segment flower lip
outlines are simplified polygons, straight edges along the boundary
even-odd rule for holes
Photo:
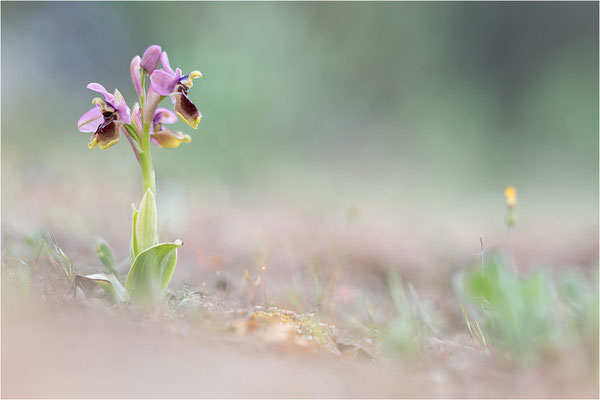
[[[190,126],[195,130],[202,116],[196,107],[191,101],[187,95],[189,89],[181,83],[177,88],[177,92],[172,95],[172,97],[175,102],[175,112],[179,118]]]
[[[156,127],[157,129],[152,136],[152,142],[156,145],[163,148],[175,148],[179,147],[183,143],[187,143],[191,142],[191,137],[185,134],[167,129],[164,129],[159,123]]]
[[[164,108],[158,108],[153,118],[150,133],[152,142],[159,147],[164,148],[177,148],[183,143],[188,143],[191,141],[191,137],[180,132],[170,130],[165,128],[162,124],[174,124],[177,120],[177,115],[171,110]]]
[[[119,120],[117,114],[113,112],[107,111],[104,117],[104,121],[100,124],[95,132],[92,136],[88,145],[88,149],[93,149],[97,144],[100,149],[105,149],[110,147],[117,143],[120,139],[120,129],[123,124],[123,122]]]

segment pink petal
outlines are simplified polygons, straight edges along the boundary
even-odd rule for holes
[[[127,124],[131,124],[130,114],[130,110],[126,103],[124,98],[117,88],[115,90],[114,97],[115,101],[114,101],[113,105],[116,109],[119,115],[120,120]]]
[[[156,69],[158,65],[161,55],[161,47],[156,45],[152,45],[147,48],[142,57],[140,65],[149,73],[147,74],[152,74]]]
[[[118,108],[119,117],[121,121],[122,121],[126,124],[131,124],[131,117],[130,108],[126,105],[128,104],[124,104],[124,105]]]
[[[154,119],[154,123],[172,124],[176,122],[177,122],[177,118],[176,114],[172,111],[168,109],[164,108],[158,108],[156,111]]]
[[[166,52],[162,52],[161,56],[160,57],[160,61],[162,66],[165,70],[166,71],[172,75],[174,74],[174,72],[170,66],[169,60]]]
[[[131,117],[136,126],[138,130],[138,132],[142,132],[142,116],[141,109],[138,103],[135,103],[134,107],[132,111]]]
[[[177,83],[179,78],[162,70],[155,70],[151,76],[151,89],[157,93],[162,96],[166,96],[170,95],[173,91]]]
[[[107,102],[111,103],[112,104],[115,100],[113,95],[106,90],[101,84],[95,83],[91,83],[87,85],[87,88],[97,92],[103,94]]]
[[[141,68],[140,66],[141,60],[139,56],[135,56],[130,65],[131,78],[136,91],[138,95],[138,97],[142,97],[141,78]]]
[[[98,128],[104,121],[104,119],[101,110],[100,105],[98,105],[93,108],[81,116],[78,122],[78,127],[79,131],[87,133],[91,133],[95,132]]]

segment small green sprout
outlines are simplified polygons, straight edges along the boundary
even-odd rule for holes
[[[585,284],[584,280],[577,275],[572,274],[554,279],[547,271],[537,270],[526,276],[517,275],[498,257],[490,257],[482,268],[475,268],[460,276],[456,283],[457,295],[466,307],[462,309],[467,327],[475,346],[475,338],[485,347],[493,346],[494,350],[516,361],[526,363],[534,361],[544,353],[581,339],[581,335],[593,333],[597,336],[597,289]],[[475,316],[471,320],[467,315]],[[481,328],[477,320],[482,322]]]
[[[58,245],[55,237],[53,235],[53,246],[49,245],[44,239],[42,242],[43,247],[47,250],[49,259],[56,268],[63,273],[73,293],[74,297],[76,293],[77,283],[77,277],[74,266],[69,258],[64,252]]]
[[[409,285],[408,294],[399,275],[391,268],[388,272],[388,283],[390,292],[396,312],[396,317],[387,330],[386,339],[386,344],[391,348],[408,357],[413,357],[421,352],[429,336],[438,336],[428,313],[426,312],[419,299],[414,288]]]
[[[516,260],[514,238],[514,231],[513,233],[515,222],[514,209],[517,203],[517,192],[516,188],[512,186],[507,186],[504,192],[506,202],[507,210],[506,219],[506,223],[508,230],[508,234],[509,248],[513,266],[515,273],[518,272],[517,264]]]
[[[113,251],[109,244],[101,238],[96,238],[96,253],[101,262],[107,271],[109,273],[117,276],[116,263]]]
[[[461,303],[461,312],[469,333],[475,351],[479,353],[479,346],[477,346],[477,342],[479,342],[481,347],[486,351],[488,347],[487,342],[483,333],[477,321],[471,322],[467,316],[463,305]]]

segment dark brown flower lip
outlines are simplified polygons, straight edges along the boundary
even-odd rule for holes
[[[119,131],[122,123],[117,117],[116,113],[113,113],[110,117],[106,118],[104,122],[100,125],[96,131],[92,136],[90,142],[88,146],[91,150],[94,146],[98,145],[101,149],[105,149],[113,145],[119,141],[120,135]]]
[[[199,112],[196,107],[187,95],[186,91],[181,90],[175,97],[176,100],[175,111],[185,118],[184,121],[193,121],[199,116]]]
[[[116,112],[106,111],[103,114],[104,118],[104,122],[99,126],[98,130],[102,129],[110,123],[116,120],[117,118],[117,114]]]
[[[175,90],[177,92],[183,93],[183,94],[187,95],[189,91],[190,87],[189,87],[184,84],[180,82],[177,86]]]

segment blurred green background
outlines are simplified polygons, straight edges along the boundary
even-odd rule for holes
[[[2,129],[3,193],[10,190],[16,171],[64,170],[75,179],[107,179],[138,184],[138,168],[125,139],[108,151],[87,150],[88,135],[77,132],[76,121],[89,107],[95,94],[84,87],[90,82],[99,82],[111,90],[118,86],[132,107],[135,96],[129,73],[129,61],[151,44],[158,44],[169,53],[172,66],[203,71],[204,78],[195,83],[190,95],[204,116],[196,132],[179,121],[177,127],[193,136],[193,141],[177,150],[154,150],[160,194],[169,179],[200,186],[215,184],[257,191],[279,191],[297,199],[331,195],[357,197],[370,195],[417,202],[456,204],[483,193],[496,193],[500,205],[505,185],[517,185],[523,198],[560,205],[594,224],[598,218],[598,4],[593,2],[504,2],[309,3],[75,2],[64,3],[4,2],[2,6]]]

